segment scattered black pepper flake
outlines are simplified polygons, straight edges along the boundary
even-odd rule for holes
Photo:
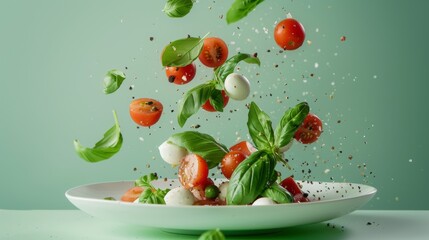
[[[137,168],[135,167],[134,166],[133,171],[137,171]]]
[[[168,80],[171,84],[172,83],[174,82],[176,77],[172,75],[171,74],[168,78]]]
[[[154,37],[150,37],[149,40],[152,41],[154,40]]]

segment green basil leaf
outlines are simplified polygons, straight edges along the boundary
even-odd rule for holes
[[[288,144],[292,139],[295,133],[301,125],[304,120],[309,112],[309,105],[305,102],[301,102],[294,107],[287,110],[280,121],[275,131],[275,145],[278,149]]]
[[[115,125],[106,132],[101,140],[97,142],[93,148],[83,147],[78,140],[74,140],[74,144],[75,150],[79,157],[89,162],[97,162],[108,159],[117,153],[120,149],[122,145],[123,139],[115,111],[113,111],[115,121]]]
[[[189,13],[193,6],[193,0],[168,0],[163,10],[169,17],[178,18],[183,17]]]
[[[125,79],[126,78],[124,73],[118,70],[114,69],[109,71],[108,71],[103,81],[104,87],[104,92],[105,94],[109,94],[114,92],[118,89],[119,89],[122,83]]]
[[[168,140],[172,143],[178,146],[185,148],[190,152],[194,153],[200,156],[205,159],[210,169],[217,166],[221,161],[225,154],[229,151],[227,147],[220,143],[215,140],[212,136],[195,131],[185,131],[185,132],[173,134]]]
[[[228,24],[236,22],[245,17],[259,4],[263,2],[263,0],[235,0],[235,1],[232,5],[228,11],[226,15],[226,20]]]
[[[278,203],[289,203],[293,202],[293,198],[289,192],[278,184],[279,183],[273,183],[273,184],[264,190],[261,194],[261,196],[270,198],[272,200]]]
[[[187,119],[200,110],[201,106],[209,99],[212,94],[213,90],[215,89],[215,85],[210,82],[203,84],[199,85],[191,89],[185,93],[181,100],[179,100],[178,117],[178,122],[181,127],[183,127],[187,120]]]
[[[210,230],[203,233],[198,239],[199,240],[225,240],[225,236],[224,235],[219,229],[214,229],[216,230]]]
[[[277,161],[268,152],[261,150],[251,154],[247,159],[240,163],[234,171],[229,182],[226,199],[228,205],[242,205],[251,203],[258,197],[267,186],[268,182],[271,178]]]
[[[227,60],[227,61],[215,70],[215,74],[218,80],[223,84],[225,80],[228,75],[234,72],[235,68],[239,62],[244,61],[250,64],[256,64],[260,67],[260,62],[259,58],[256,57],[249,54],[244,53],[240,53],[236,55],[235,55]]]
[[[253,102],[251,102],[249,111],[248,116],[248,120],[247,124],[249,133],[257,149],[273,149],[274,141],[274,133],[272,127],[272,123],[268,115],[264,112]]]
[[[150,188],[152,188],[151,182],[155,180],[158,180],[158,176],[154,173],[150,173],[149,175],[145,175],[140,177],[140,178],[135,181],[135,186],[145,187]]]
[[[214,89],[209,99],[210,103],[216,111],[221,112],[223,112],[224,101],[223,98],[222,93],[220,90]]]
[[[166,46],[163,52],[161,57],[162,65],[172,67],[172,66],[181,67],[191,64],[199,55],[202,49],[204,41],[204,38],[189,37],[189,38],[180,39],[172,42]]]
[[[152,204],[165,204],[165,202],[164,198],[170,189],[160,189],[146,188],[142,193],[139,198],[139,202],[141,203]]]

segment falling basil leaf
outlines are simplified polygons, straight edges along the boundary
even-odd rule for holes
[[[169,17],[178,18],[183,17],[189,13],[193,6],[193,0],[168,0],[163,10]]]
[[[207,82],[207,83],[199,85],[189,90],[182,98],[179,102],[178,115],[178,122],[181,127],[183,127],[189,117],[196,113],[201,107],[210,97],[215,88],[214,82]]]
[[[188,65],[194,61],[199,56],[203,46],[204,41],[204,37],[202,38],[188,37],[189,38],[180,39],[172,42],[165,47],[162,54],[161,59],[163,67],[169,66],[167,67],[182,67]]]
[[[106,75],[103,82],[104,86],[104,92],[105,94],[109,94],[115,92],[120,87],[122,83],[125,79],[126,78],[124,73],[118,70],[114,69],[112,70],[110,70]]]
[[[275,130],[275,143],[276,147],[280,148],[288,144],[293,137],[295,133],[301,125],[304,120],[309,112],[309,107],[306,101],[298,104],[294,107],[287,110],[283,116]]]
[[[194,131],[186,131],[181,133],[177,133],[171,136],[168,141],[178,146],[185,148],[190,152],[194,153],[200,156],[205,159],[210,169],[217,166],[228,151],[228,148],[222,144],[216,141],[212,136],[198,132]]]
[[[272,123],[268,115],[264,112],[257,106],[255,102],[251,102],[249,111],[248,116],[248,120],[247,124],[249,133],[258,150],[259,149],[267,149],[272,150],[274,146],[274,132],[272,128]]]
[[[230,24],[236,22],[245,17],[259,4],[263,2],[265,0],[235,0],[235,1],[232,5],[228,11],[226,15],[226,20],[228,24]]]
[[[101,140],[97,142],[93,148],[89,148],[82,146],[78,140],[75,140],[74,143],[75,150],[79,157],[89,162],[97,162],[108,159],[117,153],[120,149],[122,145],[123,139],[120,129],[117,117],[115,111],[113,111],[115,121],[115,125],[106,132]]]

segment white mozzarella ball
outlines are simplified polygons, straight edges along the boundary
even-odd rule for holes
[[[229,185],[229,182],[224,182],[219,185],[219,191],[220,191],[218,196],[220,200],[225,201],[226,201],[227,190]]]
[[[275,205],[276,203],[276,202],[269,198],[265,197],[261,197],[254,201],[252,205]]]
[[[175,166],[180,164],[180,162],[188,153],[187,149],[184,148],[176,145],[167,140],[168,141],[163,142],[158,148],[161,156],[164,161],[170,164]]]
[[[290,142],[284,146],[278,149],[280,150],[277,150],[281,153],[283,153],[289,150],[293,144],[294,140],[293,137]]]
[[[168,205],[178,206],[181,205],[193,205],[193,204],[195,200],[194,195],[188,190],[183,187],[178,187],[172,189],[165,195],[164,200],[167,206]]]
[[[248,80],[248,79],[241,75],[236,73],[231,73],[226,77],[224,85],[225,85],[225,90],[226,92],[229,97],[235,100],[243,100],[247,98],[249,96],[250,92],[250,84]]]

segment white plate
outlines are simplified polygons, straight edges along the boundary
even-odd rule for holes
[[[104,200],[105,197],[112,197],[118,200],[125,191],[133,186],[133,181],[97,183],[72,188],[65,193],[66,197],[79,209],[95,217],[161,229],[169,232],[196,234],[206,230],[218,228],[227,233],[245,234],[257,232],[273,231],[281,228],[325,221],[345,215],[357,209],[366,203],[373,197],[377,190],[373,187],[365,185],[349,183],[319,182],[302,182],[304,192],[308,192],[312,202],[306,203],[283,204],[264,206],[172,206],[148,204],[130,203],[108,200]],[[177,180],[159,180],[151,183],[158,188],[172,188],[179,185]]]

